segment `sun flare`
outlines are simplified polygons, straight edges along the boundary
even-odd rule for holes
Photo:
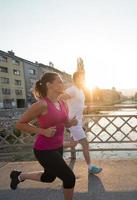
[[[94,77],[90,75],[92,73],[86,73],[85,80],[85,86],[90,90],[92,90],[97,87],[101,88],[105,87],[105,83],[103,79],[102,81],[102,78],[98,76],[93,75],[95,76]]]
[[[102,74],[98,75],[94,75],[94,77],[91,77],[90,73],[87,73],[85,79],[85,86],[90,90],[92,90],[97,87],[101,89],[105,88],[104,89],[112,88],[113,86],[112,84],[112,87],[109,81],[107,76],[107,79],[106,77],[101,75]]]

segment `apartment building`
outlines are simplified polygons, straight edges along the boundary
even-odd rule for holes
[[[48,72],[55,72],[59,74],[62,78],[65,84],[65,85],[69,85],[71,82],[71,77],[70,75],[55,68],[54,67],[53,65],[51,66],[36,62],[32,62],[28,60],[15,56],[14,52],[10,51],[6,52],[2,51],[0,51],[0,108],[19,108],[23,107],[28,106],[34,102],[35,102],[35,99],[32,93],[32,91],[36,81],[37,80],[41,77],[43,73]]]
[[[43,74],[47,72],[54,72],[55,70],[54,68],[43,64],[40,64],[37,62],[34,63],[24,59],[22,59],[24,66],[24,73],[25,79],[26,95],[26,99],[27,105],[29,105],[33,103],[34,101],[35,103],[35,99],[32,92],[34,87],[35,83],[42,75]]]
[[[0,108],[20,108],[25,107],[26,99],[24,72],[23,66],[23,62],[17,57],[16,57],[12,51],[10,51],[7,53],[3,51],[0,51]]]

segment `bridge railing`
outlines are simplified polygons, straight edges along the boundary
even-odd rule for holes
[[[135,114],[125,114],[127,115],[119,114],[114,114],[110,115],[110,114],[103,113],[101,114],[85,114],[83,118],[83,127],[85,130],[89,144],[90,150],[93,151],[101,151],[116,150],[114,151],[121,150],[137,150],[137,115]],[[0,151],[1,155],[3,154],[7,155],[14,154],[19,154],[21,150],[21,148],[24,149],[28,147],[31,147],[34,141],[35,135],[33,134],[20,133],[19,131],[15,131],[13,126],[12,126],[7,130],[5,131],[1,125],[0,134]],[[128,108],[125,106],[120,106],[116,107],[112,106],[113,110],[116,109],[122,108],[127,109],[137,109],[137,106],[128,106]],[[81,151],[81,148],[76,148],[76,149],[72,151],[73,157],[75,151]],[[103,109],[107,110],[109,108],[107,107],[100,108]],[[94,107],[94,109],[99,109],[99,107]],[[71,149],[67,149],[68,152]],[[19,150],[14,150],[17,148]],[[5,121],[6,123],[5,118],[3,124]],[[93,107],[91,108],[89,109],[93,109]],[[110,106],[109,109],[110,111]]]
[[[108,115],[102,114],[104,115],[84,115],[85,125],[85,132],[86,132],[89,143],[94,144],[94,143],[98,144],[123,144],[128,143],[132,144],[137,143],[137,115]],[[125,147],[124,146],[124,151],[125,149],[130,150],[134,150],[135,145],[134,147],[133,144],[131,148]],[[115,149],[122,150],[122,145],[119,148],[119,145],[116,146]],[[112,147],[111,150],[113,149]]]

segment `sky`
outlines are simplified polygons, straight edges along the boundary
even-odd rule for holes
[[[40,63],[47,64],[51,61],[54,65],[54,67],[71,74],[76,70],[77,58],[80,57],[84,60],[84,64],[86,72],[86,82],[89,89],[95,87],[104,88],[108,89],[114,87],[117,89],[123,88],[127,89],[132,88],[137,88],[137,0],[54,0],[0,0],[0,50],[6,51],[13,50],[17,56],[27,59],[33,62],[37,61]]]

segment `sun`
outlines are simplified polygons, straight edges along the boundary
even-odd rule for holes
[[[86,73],[85,80],[85,84],[86,86],[89,90],[93,90],[95,88],[105,89],[109,89],[113,87],[114,86],[116,86],[110,81],[112,81],[109,76],[110,75],[106,76],[105,74],[102,73],[104,72],[100,73],[94,73],[94,77],[93,75],[92,77],[90,72],[88,73]]]
[[[97,79],[96,81],[94,77],[94,81],[93,78],[90,77],[92,76],[86,75],[85,80],[85,87],[89,90],[91,91],[95,88],[100,86],[97,84]]]

